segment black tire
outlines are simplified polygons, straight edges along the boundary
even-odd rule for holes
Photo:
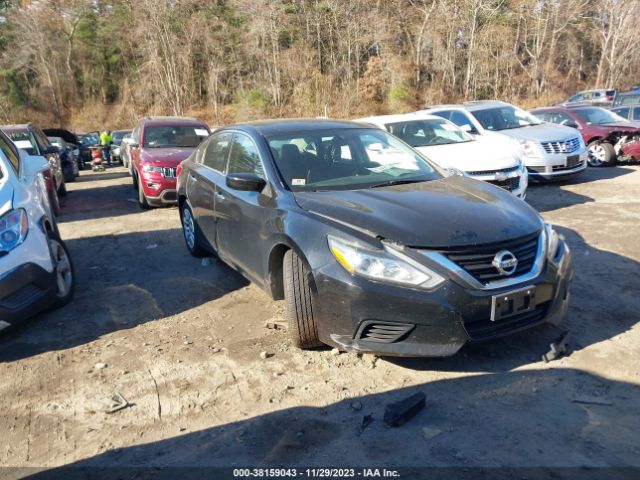
[[[202,237],[202,233],[193,216],[193,213],[186,200],[180,208],[180,216],[185,243],[191,255],[197,258],[201,258],[211,256],[211,252],[203,246]]]
[[[63,178],[63,180],[61,184],[58,188],[58,195],[61,197],[65,197],[67,193],[66,187],[66,183]]]
[[[137,173],[133,170],[131,170],[132,185],[135,190],[139,189],[138,188],[138,184]]]
[[[54,190],[54,191],[50,193],[49,198],[50,203],[53,214],[57,217],[61,214],[61,209],[58,196],[57,191]]]
[[[53,232],[48,232],[49,242],[49,246],[52,259],[54,266],[54,273],[56,277],[56,299],[53,308],[59,308],[69,303],[73,299],[76,284],[74,267],[68,249],[57,233]]]
[[[150,206],[144,193],[140,178],[139,180],[138,178],[138,203],[141,209],[146,210],[150,208]]]
[[[300,257],[293,251],[289,250],[284,254],[283,265],[284,293],[286,304],[286,312],[289,328],[290,336],[295,346],[305,349],[317,347],[323,345],[319,340],[316,321],[314,317],[314,295],[309,284],[309,272]]]
[[[599,167],[611,165],[615,164],[616,154],[615,149],[610,143],[606,142],[595,141],[589,144],[588,161],[588,165],[592,167]]]

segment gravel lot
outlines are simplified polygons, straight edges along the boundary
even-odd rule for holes
[[[0,340],[0,465],[21,467],[74,465],[190,465],[447,466],[640,466],[640,166],[591,169],[573,183],[530,187],[527,200],[565,235],[573,251],[576,274],[567,324],[572,333],[570,356],[547,364],[539,360],[562,330],[548,325],[504,340],[466,346],[456,357],[445,359],[398,359],[332,353],[330,349],[304,352],[291,347],[285,330],[265,328],[266,321],[282,320],[284,307],[215,259],[207,265],[189,256],[182,239],[177,208],[139,211],[129,177],[121,167],[98,173],[83,172],[77,183],[69,184],[60,229],[73,255],[78,283],[75,300],[64,309],[43,315]],[[381,422],[385,405],[419,390],[427,394],[427,408],[402,428],[388,429]],[[116,391],[134,405],[115,413],[105,413]],[[374,420],[363,429],[366,414]],[[260,352],[274,354],[264,360]]]

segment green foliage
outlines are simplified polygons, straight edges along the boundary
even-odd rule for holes
[[[7,69],[5,70],[0,70],[0,76],[3,80],[4,85],[3,94],[9,101],[12,104],[18,106],[25,106],[28,101],[28,97],[26,93],[26,86],[23,78],[22,80],[15,69]]]
[[[412,102],[413,96],[409,87],[405,84],[395,84],[397,85],[392,85],[389,91],[388,97],[391,102],[408,104]]]
[[[238,90],[234,98],[236,103],[241,104],[245,104],[250,107],[256,109],[261,109],[265,107],[269,104],[269,99],[262,91],[255,89],[243,90]]]

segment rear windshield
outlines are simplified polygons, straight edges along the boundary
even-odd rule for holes
[[[377,129],[339,129],[303,132],[271,136],[267,140],[277,168],[288,187],[294,191],[324,191],[361,189],[403,183],[421,182],[441,178],[441,174],[417,152],[387,132]]]
[[[210,133],[208,128],[204,125],[183,125],[179,126],[161,125],[156,126],[147,126],[144,130],[144,147],[151,148],[188,147],[197,147],[203,139],[207,138]]]
[[[455,125],[447,121],[439,119],[419,120],[412,120],[401,122],[386,124],[387,129],[394,135],[401,139],[413,147],[418,147],[440,145],[473,141],[473,137],[467,134]]]
[[[507,105],[499,107],[472,111],[473,115],[483,127],[484,129],[492,131],[498,131],[526,127],[542,123],[532,115],[520,109],[510,105]]]
[[[112,133],[112,143],[115,144],[120,144],[125,135],[129,134],[131,132],[125,131],[117,131]]]
[[[99,136],[95,134],[88,134],[80,136],[80,139],[82,146],[90,146],[99,144],[100,142]]]
[[[574,110],[574,114],[579,117],[581,121],[588,125],[606,124],[626,121],[626,119],[611,111],[601,108],[583,108]]]
[[[25,151],[30,155],[39,155],[37,144],[34,137],[31,132],[27,131],[21,131],[17,132],[12,132],[8,133],[9,137],[17,147]]]

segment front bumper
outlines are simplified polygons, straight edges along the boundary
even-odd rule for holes
[[[469,176],[472,178],[488,182],[493,184],[508,191],[519,198],[524,199],[526,195],[526,190],[528,186],[528,175],[526,169],[516,171],[503,175],[493,173],[485,175],[486,174],[474,174]]]
[[[9,325],[16,325],[52,305],[56,298],[56,276],[54,272],[48,272],[37,264],[31,263],[26,263],[4,274],[0,279],[0,321],[5,327]]]
[[[177,203],[176,178],[162,176],[162,174],[156,172],[150,173],[146,172],[142,174],[142,180],[143,190],[149,204],[155,206],[173,205]]]
[[[314,272],[318,299],[316,309],[321,319],[318,333],[322,341],[346,351],[365,352],[396,356],[422,356],[441,357],[453,355],[468,342],[497,338],[540,325],[545,322],[556,324],[561,322],[568,308],[570,284],[573,276],[570,249],[562,241],[554,261],[546,261],[539,276],[529,281],[494,290],[479,290],[470,288],[450,279],[432,292],[408,289],[372,282],[350,275],[335,262],[330,263]],[[525,287],[536,287],[536,307],[533,311],[494,322],[490,321],[492,296],[519,290]]]
[[[562,180],[570,178],[579,174],[587,168],[588,149],[585,149],[569,155],[561,154],[549,154],[540,159],[527,159],[525,163],[528,171],[529,177],[532,181],[545,181]],[[567,156],[579,155],[579,164],[572,166],[567,166]]]

